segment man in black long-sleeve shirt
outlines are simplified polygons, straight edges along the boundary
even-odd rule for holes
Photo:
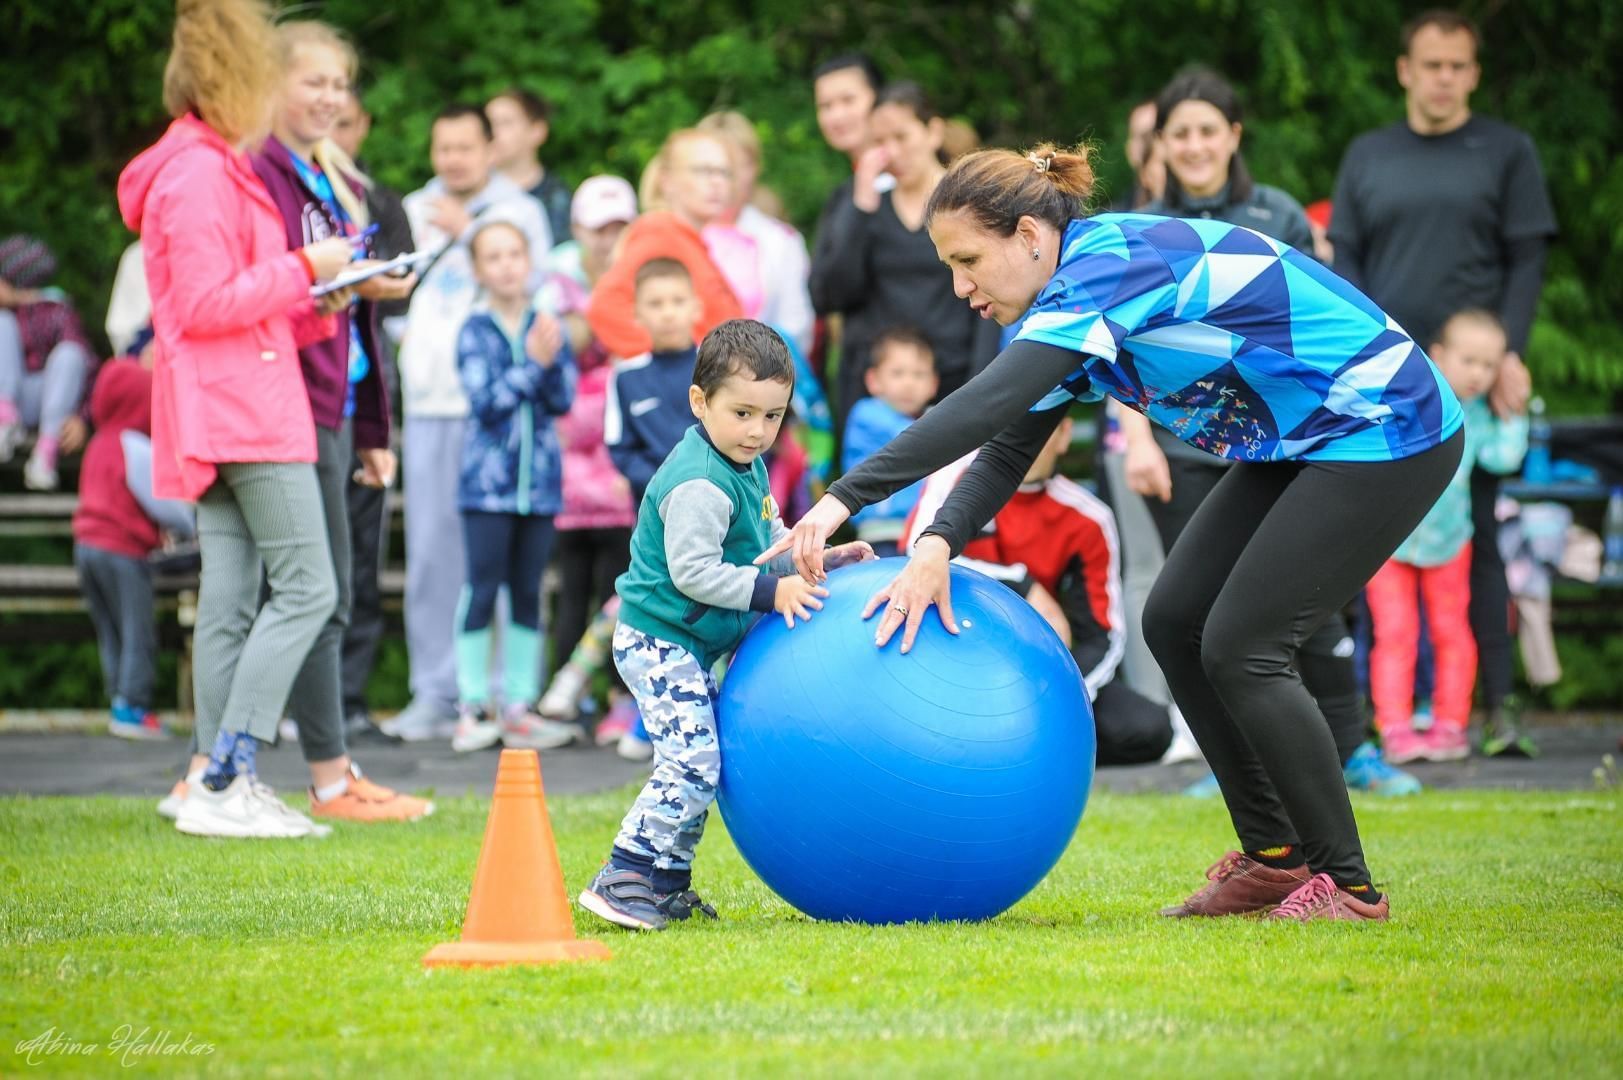
[[[1471,113],[1468,101],[1479,80],[1478,33],[1471,21],[1450,13],[1427,12],[1405,26],[1396,72],[1406,91],[1406,120],[1359,136],[1347,149],[1336,181],[1330,234],[1335,250],[1334,269],[1362,289],[1422,345],[1430,344],[1451,314],[1473,307],[1495,311],[1505,325],[1512,352],[1491,400],[1500,411],[1520,411],[1526,399],[1527,375],[1520,360],[1536,309],[1547,245],[1558,230],[1532,139],[1518,129]],[[1473,542],[1471,623],[1478,643],[1486,706],[1499,724],[1512,685],[1507,590],[1493,513],[1498,477],[1478,469],[1472,476]]]

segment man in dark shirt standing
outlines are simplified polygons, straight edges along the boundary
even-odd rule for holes
[[[1423,346],[1431,344],[1448,316],[1466,308],[1484,308],[1497,312],[1506,327],[1512,352],[1489,399],[1502,416],[1524,409],[1531,384],[1521,358],[1536,308],[1548,242],[1556,232],[1556,221],[1533,143],[1527,134],[1504,123],[1471,114],[1469,99],[1481,75],[1476,56],[1480,36],[1473,22],[1452,11],[1430,10],[1405,25],[1396,73],[1407,94],[1404,121],[1360,135],[1347,149],[1337,178],[1329,234],[1335,250],[1335,269],[1366,292]],[[1479,469],[1472,475],[1473,520],[1471,623],[1478,643],[1485,702],[1493,728],[1515,722],[1506,709],[1511,687],[1508,588],[1495,540],[1496,476]]]

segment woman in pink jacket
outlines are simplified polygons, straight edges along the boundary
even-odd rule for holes
[[[254,775],[255,742],[273,739],[295,675],[336,602],[337,592],[315,472],[316,436],[297,349],[336,331],[331,315],[349,296],[334,293],[318,307],[308,294],[313,281],[336,275],[350,259],[350,244],[338,236],[289,252],[281,218],[242,150],[266,135],[279,78],[274,35],[261,0],[179,0],[173,46],[164,77],[164,101],[175,121],[157,143],[132,161],[120,178],[118,192],[123,219],[142,239],[157,344],[153,389],[154,493],[196,502],[203,566],[194,649],[197,746],[209,755],[205,767],[192,771],[176,823],[183,833],[236,837],[300,837],[323,830],[280,801]],[[262,564],[269,580],[270,599],[258,606]]]

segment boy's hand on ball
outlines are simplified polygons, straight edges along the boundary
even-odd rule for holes
[[[774,605],[775,610],[782,614],[788,627],[793,630],[796,618],[809,622],[813,611],[822,609],[823,605],[819,597],[828,597],[829,593],[825,587],[812,585],[799,575],[790,575],[780,578],[776,587]]]
[[[825,554],[825,567],[830,570],[865,561],[876,559],[877,556],[869,543],[862,541],[856,541],[830,548]]]

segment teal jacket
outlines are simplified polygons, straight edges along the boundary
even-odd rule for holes
[[[632,539],[630,568],[615,582],[621,601],[619,620],[633,629],[689,650],[707,667],[736,647],[759,613],[772,610],[779,577],[793,570],[787,555],[760,569],[752,561],[787,532],[770,491],[765,463],[758,457],[747,465],[736,464],[713,447],[700,424],[692,426],[653,476],[643,497]]]

